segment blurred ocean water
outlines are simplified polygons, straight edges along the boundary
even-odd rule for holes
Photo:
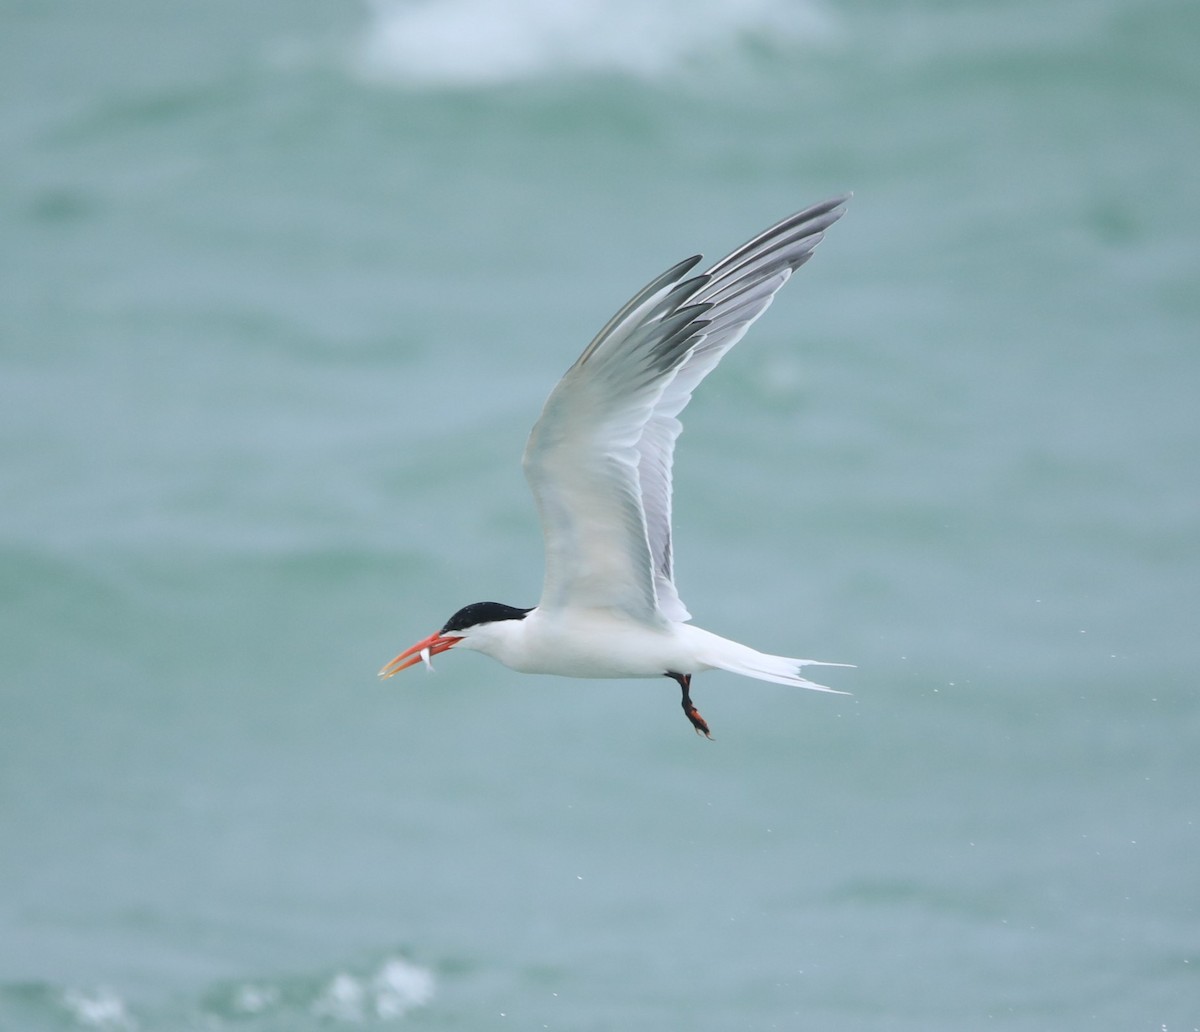
[[[0,15],[0,313],[0,1029],[414,1029],[1200,1029],[1200,818],[1198,358],[1200,10],[1183,0],[908,4],[758,1],[551,4],[542,0],[166,6],[120,0],[106,5],[10,3]],[[517,459],[543,397],[595,331],[645,281],[689,253],[717,257],[786,213],[850,188],[851,210],[689,408],[676,469],[679,588],[700,625],[768,650],[857,663],[830,676],[853,697],[826,697],[710,674],[694,690],[718,741],[691,735],[670,682],[585,683],[524,677],[469,655],[379,685],[373,671],[467,601],[536,602],[541,543]]]

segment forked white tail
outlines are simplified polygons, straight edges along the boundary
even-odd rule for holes
[[[811,665],[845,667],[854,666],[849,664],[783,657],[762,653],[740,643],[705,632],[710,641],[700,657],[705,665],[743,676],[775,683],[791,685],[813,690],[845,695],[850,693],[816,683],[802,676],[800,672],[803,667]]]

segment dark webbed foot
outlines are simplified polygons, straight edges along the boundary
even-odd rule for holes
[[[672,678],[680,685],[682,693],[681,706],[686,716],[698,734],[702,734],[711,741],[712,736],[708,725],[694,705],[690,696],[690,689],[691,675],[669,672],[665,675]]]

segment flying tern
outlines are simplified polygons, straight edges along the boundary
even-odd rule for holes
[[[689,692],[693,675],[716,668],[760,680],[831,692],[835,690],[802,677],[802,667],[847,665],[769,655],[694,626],[674,584],[671,533],[672,465],[680,415],[696,387],[763,312],[794,270],[808,260],[827,229],[842,216],[848,195],[818,204],[778,222],[700,274],[693,274],[702,256],[684,259],[645,286],[611,318],[551,392],[524,448],[523,467],[539,513],[545,543],[545,573],[541,599],[535,607],[525,608],[479,601],[456,611],[440,629],[399,654],[379,672],[384,678],[453,648],[476,650],[517,671],[585,678],[674,678],[682,691],[682,708],[697,733],[712,737]]]

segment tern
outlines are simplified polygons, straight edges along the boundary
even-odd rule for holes
[[[700,274],[693,273],[703,256],[686,258],[647,284],[613,316],[552,390],[524,448],[523,467],[540,519],[546,551],[542,597],[534,608],[479,601],[456,611],[439,630],[397,655],[379,673],[384,678],[455,647],[481,652],[517,671],[585,678],[673,678],[682,690],[682,709],[697,733],[711,738],[709,726],[693,703],[690,692],[693,675],[713,668],[766,681],[836,693],[801,676],[803,667],[849,665],[769,655],[694,626],[674,583],[671,527],[673,454],[682,427],[678,418],[696,388],[769,305],[794,270],[806,262],[828,228],[842,216],[849,194],[811,207],[778,222]]]

